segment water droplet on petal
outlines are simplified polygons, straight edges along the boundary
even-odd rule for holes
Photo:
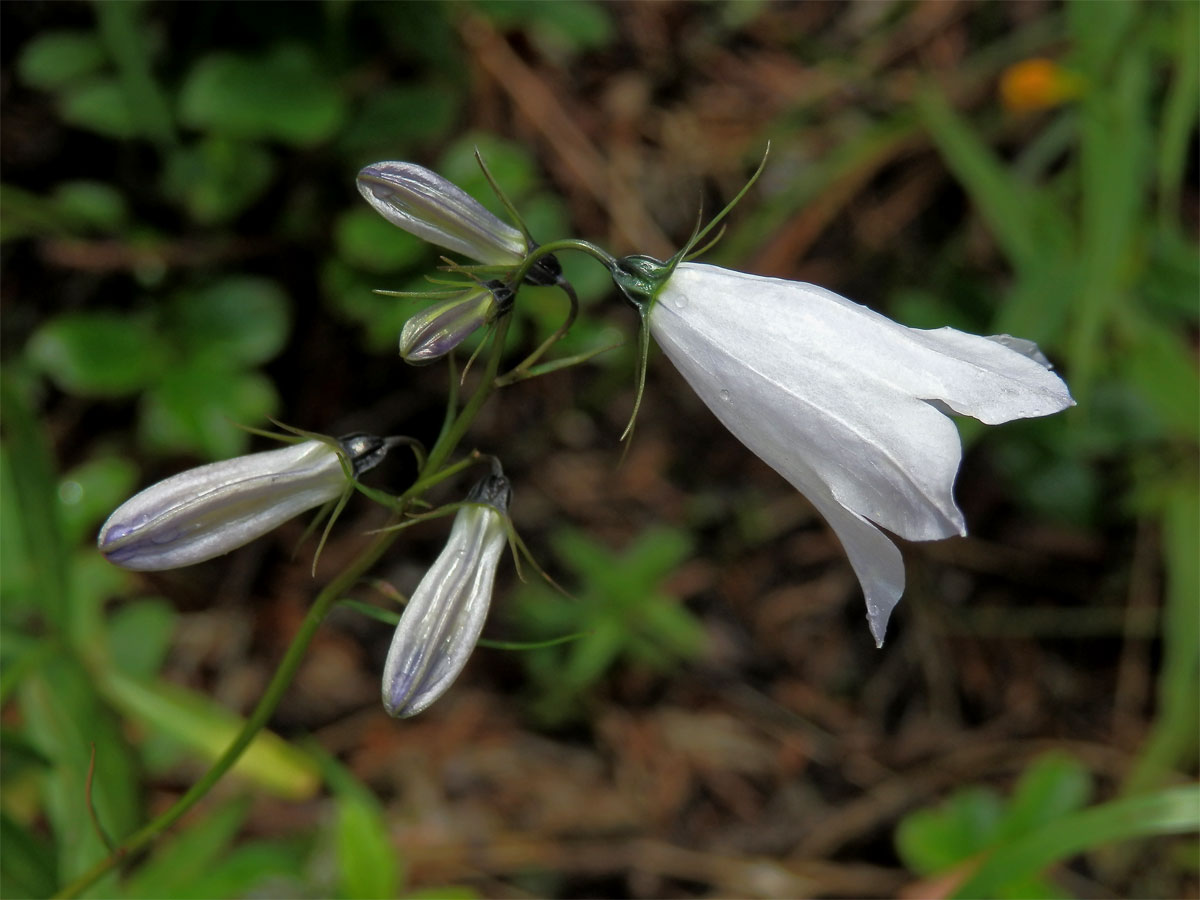
[[[721,390],[720,393],[721,400],[728,403],[732,403],[731,393],[727,390]]]
[[[678,310],[681,310],[687,307],[688,303],[688,298],[686,294],[680,293],[675,293],[671,298],[673,306]]]

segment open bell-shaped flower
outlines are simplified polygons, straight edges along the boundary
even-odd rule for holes
[[[437,302],[410,317],[402,328],[399,343],[401,357],[411,365],[425,365],[440,359],[473,333],[507,311],[513,303],[513,293],[497,280],[482,285],[470,287],[451,297]]]
[[[365,166],[358,174],[357,185],[361,194],[373,208],[391,223],[428,242],[488,265],[512,268],[519,266],[536,246],[526,234],[501,220],[459,187],[431,170],[410,162],[384,161]],[[562,271],[556,258],[550,253],[537,259],[526,276],[528,283],[544,285],[555,285]]]
[[[498,561],[507,542],[506,515],[511,496],[510,484],[497,467],[495,472],[477,483],[456,515],[447,544],[410,597],[394,633],[385,665],[382,686],[383,706],[393,717],[408,717],[423,711],[444,693],[462,671],[479,638],[488,612]]]
[[[871,632],[881,646],[889,616],[904,590],[902,555],[880,527],[909,540],[933,540],[966,533],[964,519],[952,496],[961,456],[960,438],[949,413],[968,415],[988,424],[1055,413],[1074,404],[1067,388],[1032,342],[1004,335],[984,337],[946,327],[932,330],[911,329],[816,285],[746,274],[700,263],[664,264],[644,256],[619,260],[613,277],[647,319],[650,333],[698,395],[735,436],[803,493],[826,519],[842,543],[865,593]]]
[[[302,512],[337,498],[354,478],[381,462],[390,446],[389,440],[365,434],[352,434],[337,440],[308,440],[279,449],[240,456],[187,470],[150,486],[121,505],[102,526],[96,543],[110,562],[128,569],[149,571],[176,568],[208,560],[246,544]]]

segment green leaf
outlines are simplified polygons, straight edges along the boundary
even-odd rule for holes
[[[215,760],[231,743],[243,725],[243,719],[204,695],[170,683],[134,678],[115,668],[103,672],[99,687],[108,699],[127,715],[183,744],[209,761]],[[260,731],[235,765],[232,770],[270,793],[292,800],[308,799],[318,788],[317,769],[310,756],[268,731]]]
[[[84,396],[119,397],[136,392],[155,379],[165,366],[166,356],[165,349],[144,317],[102,312],[82,312],[59,316],[37,331],[30,340],[26,352],[29,360],[37,369],[46,374],[64,391]]]
[[[127,97],[122,86],[115,78],[96,76],[74,85],[60,96],[59,111],[64,121],[77,127],[97,133],[105,137],[121,140],[128,140],[139,136],[139,125],[129,106]]]
[[[249,443],[249,435],[236,425],[260,423],[276,412],[279,402],[272,383],[260,374],[234,371],[203,361],[170,369],[144,397],[138,433],[147,446],[159,452],[194,452],[213,460],[238,455]]]
[[[369,272],[387,274],[411,267],[427,258],[429,246],[419,239],[393,225],[368,206],[354,207],[340,216],[335,227],[335,239],[339,254],[346,261]]]
[[[1194,354],[1181,334],[1148,318],[1126,315],[1125,319],[1130,343],[1120,358],[1120,364],[1129,383],[1135,387],[1169,433],[1176,437],[1194,442],[1200,439],[1200,383]]]
[[[68,550],[64,540],[54,486],[54,458],[41,423],[36,419],[16,381],[10,374],[0,380],[6,440],[2,459],[4,496],[2,501],[5,557],[4,579],[5,613],[12,613],[13,591],[18,584],[24,590],[17,598],[30,616],[37,613],[44,617],[51,633],[60,633],[68,628],[71,577]]]
[[[258,365],[272,360],[285,346],[290,326],[290,307],[286,294],[276,282],[262,278],[247,276],[234,276],[177,296],[170,305],[166,321],[177,342],[195,359],[226,368]]]
[[[197,879],[209,872],[232,842],[244,822],[250,806],[248,800],[239,799],[225,803],[199,820],[191,819],[186,827],[176,832],[166,841],[156,846],[152,854],[125,883],[122,896],[134,900],[154,900],[167,897],[176,898]]]
[[[1128,793],[1145,790],[1160,784],[1172,769],[1189,769],[1197,754],[1199,714],[1196,703],[1196,685],[1200,675],[1200,645],[1194,637],[1200,632],[1200,555],[1195,551],[1200,544],[1200,495],[1194,470],[1174,479],[1163,504],[1162,522],[1167,581],[1167,605],[1162,624],[1162,658],[1157,687],[1158,712],[1149,735],[1123,790]]]
[[[23,49],[17,63],[17,69],[21,80],[32,87],[53,91],[98,71],[105,63],[105,53],[96,36],[90,32],[76,31],[50,31],[34,37]]]
[[[0,185],[0,241],[10,241],[32,236],[61,235],[69,231],[68,224],[51,201],[34,193],[8,185]]]
[[[55,188],[51,200],[63,218],[79,231],[94,231],[102,233],[118,232],[128,219],[128,211],[124,196],[112,185],[96,181],[79,180],[59,183]]]
[[[76,544],[85,537],[94,538],[94,528],[130,495],[137,483],[137,469],[128,459],[112,456],[105,456],[90,460],[70,470],[58,482],[57,497],[65,540],[69,544]]]
[[[87,780],[93,744],[95,748],[95,768],[90,796],[100,825],[114,840],[131,832],[142,818],[134,759],[113,716],[95,694],[92,674],[84,670],[73,658],[63,655],[46,662],[22,682],[19,697],[28,732],[37,747],[53,764],[53,770],[43,778],[44,805],[59,851],[57,872],[60,883],[78,876],[108,852],[96,831],[87,807]],[[115,896],[111,879],[99,881],[90,896]]]
[[[1083,807],[1091,795],[1092,781],[1090,773],[1082,763],[1066,754],[1049,753],[1034,761],[1020,778],[1000,825],[1000,835],[1005,839],[1016,838],[1038,827]]]
[[[214,225],[228,223],[258,200],[269,186],[276,172],[276,163],[270,152],[258,144],[211,134],[192,145],[173,150],[167,158],[163,179],[163,192],[183,207],[194,221],[202,225]]]
[[[479,166],[474,154],[477,148],[497,182],[508,196],[514,201],[529,193],[536,184],[536,166],[528,150],[523,146],[488,133],[473,133],[460,138],[444,152],[437,167],[437,171],[471,195],[503,220],[508,222],[508,216]]]
[[[340,896],[354,900],[396,897],[402,878],[400,855],[388,837],[389,831],[383,810],[377,799],[349,772],[330,757],[323,756],[321,760],[322,771],[334,794],[336,807],[335,842],[338,864]]]
[[[171,639],[179,618],[168,602],[157,599],[130,601],[108,617],[106,632],[109,656],[113,665],[132,678],[150,679],[159,672],[171,648]]]
[[[0,857],[0,895],[7,897],[49,897],[56,888],[55,874],[56,867],[53,848],[4,812],[0,810],[0,844],[5,848]]]
[[[375,90],[366,97],[361,108],[339,139],[345,155],[367,161],[395,156],[399,148],[445,136],[452,128],[458,116],[461,103],[460,93],[447,86],[437,84],[415,83]]]
[[[585,0],[562,0],[549,4],[533,0],[479,0],[477,5],[481,11],[502,28],[515,27],[531,29],[535,41],[547,52],[565,54],[603,47],[613,40],[615,31],[610,15],[603,5]]]
[[[322,73],[308,50],[299,46],[281,46],[262,56],[249,57],[217,52],[204,57],[187,76],[180,95],[180,118],[191,127],[234,138],[251,139],[276,139],[289,144],[310,145],[331,137],[344,119],[344,101],[335,84]]]
[[[364,331],[363,341],[366,348],[373,352],[396,352],[398,337],[404,322],[422,306],[420,302],[375,294],[374,290],[383,286],[378,278],[369,277],[337,258],[327,260],[322,270],[322,289],[326,303],[333,312],[341,318],[361,325]],[[399,284],[387,283],[386,290],[424,290],[431,286],[422,278],[409,277]]]
[[[254,841],[240,845],[222,859],[216,862],[187,884],[179,887],[171,900],[208,900],[215,897],[302,897],[309,888],[300,878],[305,865],[306,847],[303,840]]]
[[[1052,864],[1110,843],[1158,835],[1183,834],[1200,830],[1200,789],[1191,785],[1114,801],[1055,819],[991,853],[955,891],[954,897],[970,898],[998,896],[1005,885],[1034,876]]]
[[[905,817],[898,826],[895,838],[898,855],[910,870],[922,875],[931,875],[945,871],[988,847],[995,838],[1003,815],[1001,799],[991,790],[977,787],[960,790],[936,809],[918,810]]]

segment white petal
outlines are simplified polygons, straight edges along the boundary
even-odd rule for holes
[[[337,497],[347,483],[338,452],[323,441],[308,441],[280,449],[247,455],[194,468],[154,484],[120,506],[101,527],[97,545],[109,560],[125,568],[146,571],[168,569],[194,564],[228,552],[256,538],[298,514]]]
[[[866,602],[869,627],[878,647],[882,647],[889,617],[902,595],[905,587],[905,573],[903,559],[897,547],[885,534],[861,516],[847,509],[836,500],[817,476],[799,464],[795,470],[798,475],[795,485],[826,520],[842,544],[863,591]]]
[[[944,412],[970,414],[988,424],[1053,413],[1074,404],[1067,389],[1032,342],[1006,336],[981,337],[946,328],[928,331],[909,329],[825,289],[813,285],[745,274],[706,265],[683,263],[663,286],[649,314],[650,332],[687,381],[730,431],[812,501],[837,533],[862,584],[873,634],[881,642],[887,619],[903,590],[904,576],[900,552],[872,522],[914,541],[965,534],[965,524],[953,498],[953,485],[962,454],[957,429]]]
[[[479,638],[489,609],[497,563],[507,541],[502,515],[494,509],[483,505],[466,507],[457,514],[446,547],[422,579],[405,608],[390,645],[383,676],[382,689],[383,704],[391,716],[408,717],[423,711],[444,693],[462,671]]]
[[[733,433],[799,489],[798,464],[811,468],[841,505],[909,539],[934,539],[964,532],[964,524],[951,493],[961,454],[958,433],[952,422],[928,404],[885,378],[891,366],[907,365],[887,331],[855,311],[862,308],[813,286],[685,264],[671,277],[650,314],[650,328],[657,341],[698,394]],[[881,333],[885,341],[870,368],[846,363],[846,355],[871,355],[862,342],[878,342]],[[827,300],[826,294],[852,309],[845,310]]]

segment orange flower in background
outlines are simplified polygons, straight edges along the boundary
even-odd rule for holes
[[[1078,75],[1063,68],[1054,61],[1046,58],[1032,58],[1011,65],[1001,75],[999,89],[1001,100],[1005,107],[1014,112],[1026,112],[1052,108],[1078,96],[1082,89],[1082,81]]]

